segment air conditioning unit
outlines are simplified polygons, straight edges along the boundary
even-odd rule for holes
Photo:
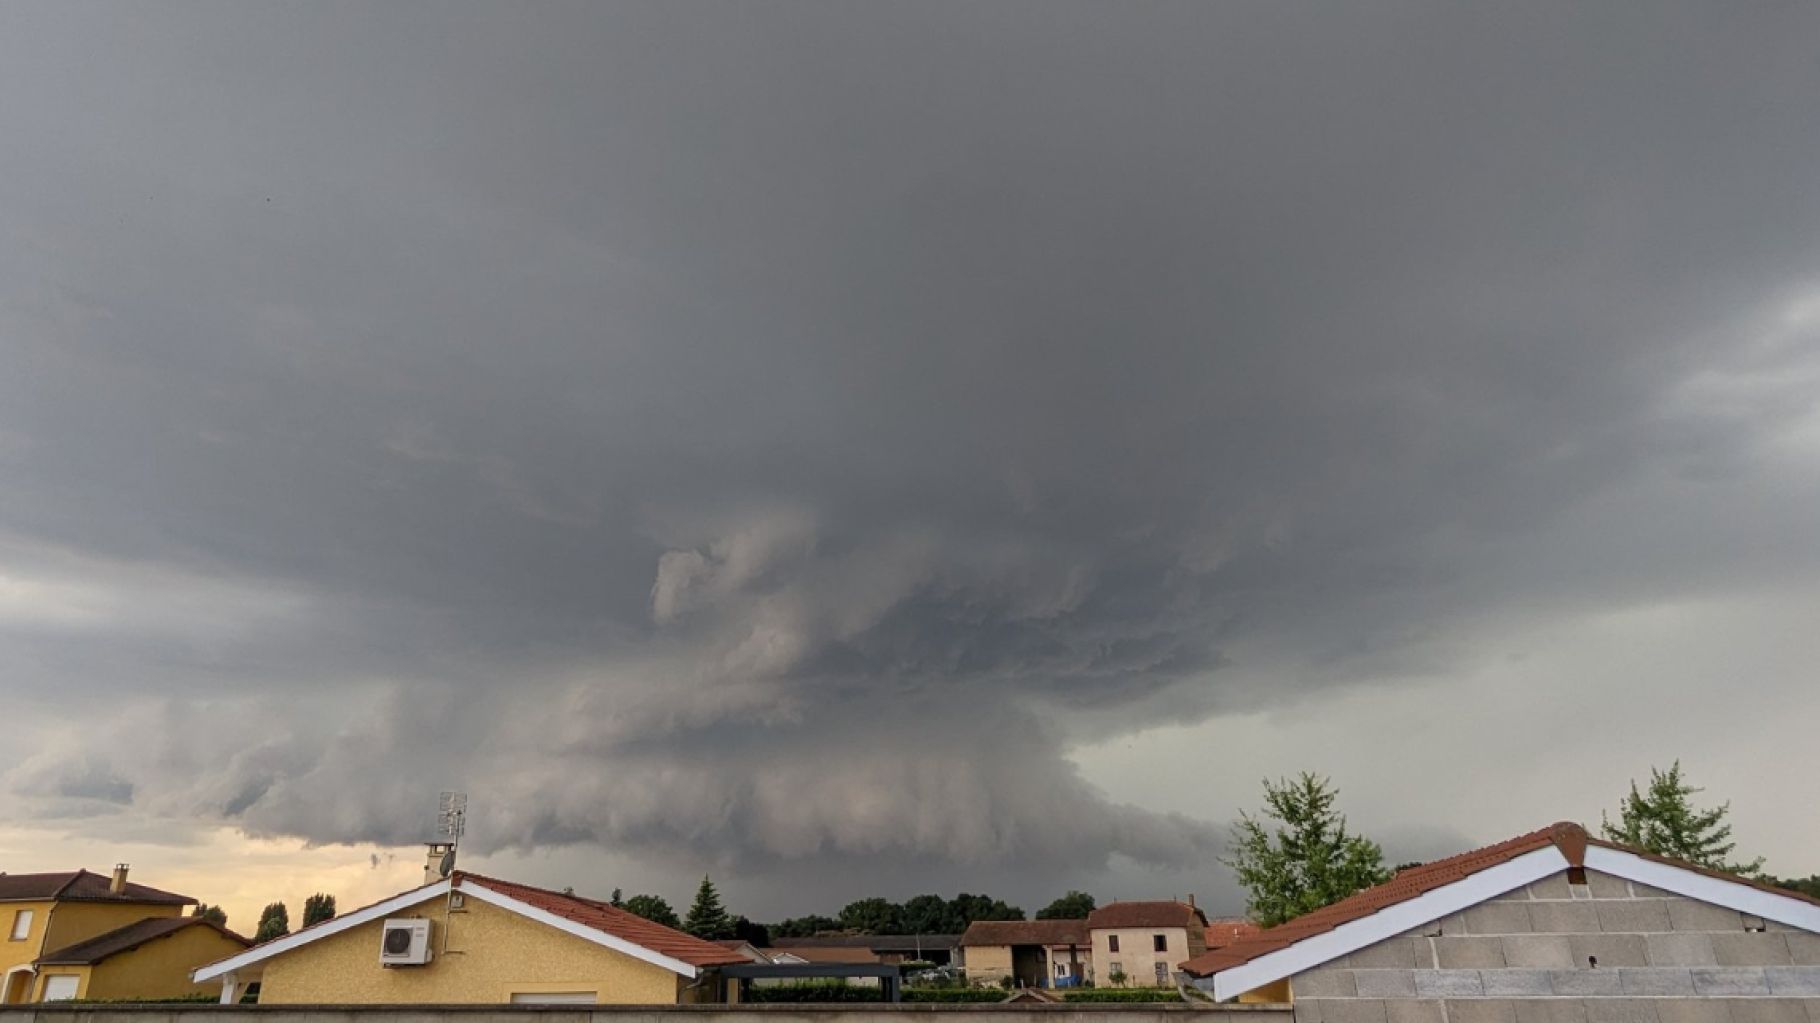
[[[380,961],[383,966],[411,966],[428,964],[431,960],[431,920],[412,918],[408,919],[393,919],[384,921]]]

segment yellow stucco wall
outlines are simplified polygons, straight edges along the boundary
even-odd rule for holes
[[[34,961],[40,956],[52,906],[51,902],[9,902],[0,904],[0,975],[15,966]],[[25,940],[19,941],[9,940],[18,911],[29,911],[32,915],[29,932]]]
[[[171,905],[87,902],[59,902],[50,917],[49,928],[40,954],[51,952],[147,918],[160,918],[181,916],[186,907]]]
[[[46,902],[0,903],[0,975],[18,965],[32,962],[45,954],[149,917],[179,916],[185,907],[134,903]],[[29,988],[20,992],[22,1001],[36,1001],[42,998],[43,976],[74,975],[81,977],[78,997],[97,997],[88,993],[89,979],[88,968],[79,966],[44,967],[29,982]],[[22,941],[9,940],[16,911],[31,910],[32,919],[28,937]]]
[[[964,950],[964,968],[967,978],[971,981],[986,983],[998,983],[1001,978],[1013,976],[1013,951],[1011,946],[969,945]]]
[[[602,1004],[675,1004],[689,981],[672,972],[469,897],[463,909],[447,911],[444,897],[435,897],[393,916],[432,919],[433,962],[421,967],[383,967],[378,960],[384,921],[375,920],[278,955],[265,962],[259,998],[261,1004],[507,1003],[513,993],[594,991]]]
[[[1291,986],[1289,978],[1284,978],[1239,995],[1237,1001],[1242,1004],[1287,1003],[1293,1001]]]
[[[37,1002],[43,1001],[50,977],[74,975],[78,978],[75,998],[80,999],[90,997],[89,990],[91,976],[90,967],[86,966],[69,965],[42,967],[32,981],[33,985],[30,1001]]]
[[[190,980],[190,970],[243,951],[245,947],[207,926],[197,925],[185,928],[169,936],[152,940],[136,949],[114,956],[92,967],[84,997],[99,999],[165,999],[197,994],[218,994],[219,984],[197,985]]]

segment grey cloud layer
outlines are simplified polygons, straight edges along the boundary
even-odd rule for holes
[[[1552,609],[1818,581],[1820,249],[1813,11],[1360,9],[1309,14],[1279,5],[661,5],[365,7],[105,11],[60,5],[9,9],[0,39],[0,346],[2,687],[43,726],[3,770],[18,804],[77,814],[119,805],[325,841],[418,839],[426,792],[457,780],[477,792],[476,840],[494,849],[579,843],[782,870],[802,861],[1101,869],[1111,858],[1210,870],[1225,806],[1192,820],[1109,801],[1064,758],[1072,742],[1412,673],[1445,674],[1452,631]],[[148,719],[210,742],[120,740]],[[119,731],[71,727],[107,699]]]

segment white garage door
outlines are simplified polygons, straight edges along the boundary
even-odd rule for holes
[[[79,978],[71,975],[52,975],[45,978],[42,1000],[47,1002],[53,1001],[74,999],[77,995]]]
[[[514,993],[511,997],[512,1004],[595,1004],[597,1000],[597,993],[592,991],[586,992],[554,992]]]

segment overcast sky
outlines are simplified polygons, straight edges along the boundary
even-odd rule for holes
[[[351,903],[411,884],[439,789],[472,794],[466,864],[587,892],[659,890],[681,903],[705,870],[752,916],[832,910],[858,895],[986,890],[1035,907],[1066,888],[1241,907],[1220,855],[1228,823],[1268,775],[1331,773],[1354,825],[1415,859],[1614,808],[1628,780],[1676,758],[1732,810],[1742,851],[1787,874],[1817,872],[1820,684],[1820,10],[1810,5],[1126,3],[57,3],[0,6],[0,870],[111,865],[251,915],[260,902],[329,887]]]

